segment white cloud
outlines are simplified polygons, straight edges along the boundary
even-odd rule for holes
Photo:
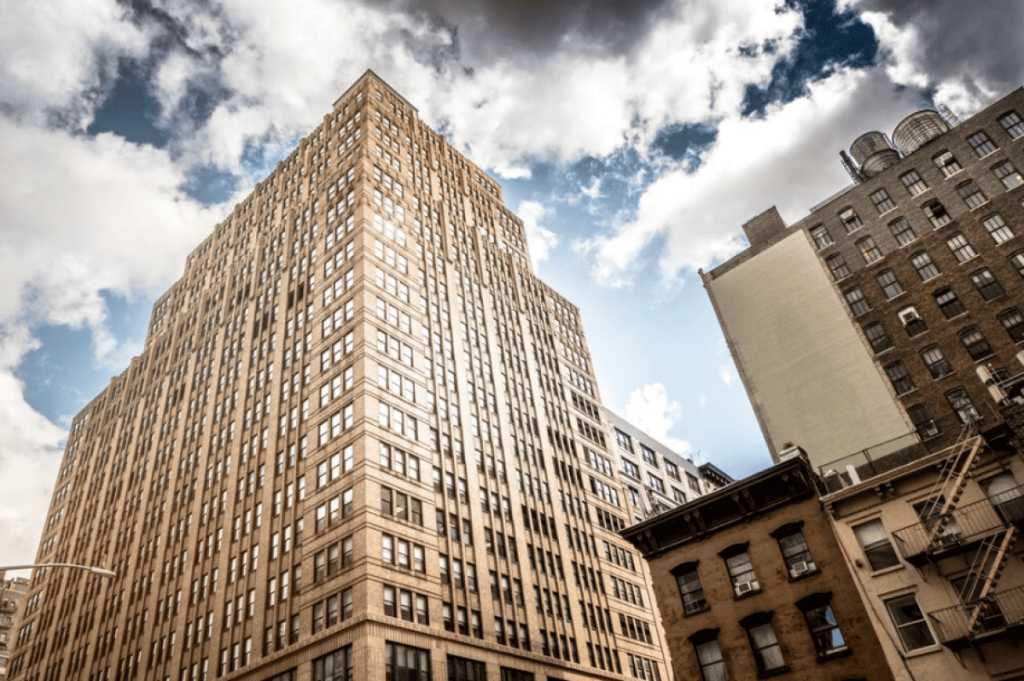
[[[692,450],[691,444],[684,440],[670,435],[671,429],[681,415],[681,405],[677,402],[669,399],[665,386],[659,382],[645,385],[630,392],[624,412],[625,419],[678,454],[685,455]]]
[[[733,379],[733,374],[732,370],[726,367],[721,367],[719,370],[719,377],[723,383],[727,386],[731,386]]]
[[[0,205],[5,206],[4,237],[0,245],[0,536],[5,537],[5,555],[10,561],[32,560],[56,475],[64,430],[37,413],[25,400],[23,384],[13,375],[25,354],[37,345],[30,331],[37,324],[63,324],[91,329],[96,354],[103,360],[126,351],[108,330],[102,291],[125,292],[163,287],[180,274],[185,255],[210,231],[221,211],[200,206],[180,192],[184,177],[165,152],[135,145],[109,134],[88,138],[0,118],[0,167],[17,169],[0,187]]]
[[[558,237],[554,232],[541,226],[540,220],[552,212],[540,203],[533,201],[520,201],[515,213],[522,219],[527,239],[528,246],[534,270],[536,271],[540,263],[548,258],[551,251],[558,243]]]

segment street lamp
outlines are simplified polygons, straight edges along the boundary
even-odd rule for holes
[[[0,572],[15,570],[43,568],[64,568],[84,570],[91,573],[108,579],[116,577],[116,572],[97,567],[63,563],[45,563],[43,564],[4,566],[0,566]]]

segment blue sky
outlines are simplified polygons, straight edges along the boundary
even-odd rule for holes
[[[422,118],[503,184],[506,204],[526,221],[538,274],[580,307],[605,404],[676,449],[741,477],[771,463],[697,272],[743,249],[741,223],[775,204],[791,223],[848,182],[836,153],[867,129],[889,130],[908,112],[940,102],[966,115],[1024,81],[1024,3],[981,3],[964,15],[962,3],[883,0],[657,0],[641,3],[582,0],[527,3],[469,0],[295,0],[291,3],[80,0],[1,1],[5,19],[0,26],[0,202],[0,433],[0,535],[9,539],[0,563],[32,559],[70,419],[141,351],[151,303],[180,275],[187,252],[329,112],[332,102],[367,68],[372,68],[416,106]]]

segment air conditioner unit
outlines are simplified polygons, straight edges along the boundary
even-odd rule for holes
[[[912,308],[907,308],[898,312],[898,316],[901,322],[905,326],[907,326],[915,321],[922,320],[915,308],[911,307]]]
[[[738,596],[739,595],[750,592],[755,588],[755,582],[751,581],[743,582],[737,584],[735,588]]]
[[[790,568],[791,576],[796,577],[806,573],[811,569],[806,561],[799,561],[791,565]]]

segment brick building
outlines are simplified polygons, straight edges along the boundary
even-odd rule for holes
[[[801,451],[793,457],[766,470],[623,531],[649,563],[659,610],[663,619],[676,678],[716,681],[773,677],[811,681],[878,680],[893,678],[866,609],[838,544],[829,519],[818,500],[819,482]]]
[[[813,209],[809,215],[788,228],[773,208],[744,226],[751,248],[702,276],[772,452],[777,455],[787,441],[800,443],[819,464],[844,454],[877,446],[878,457],[922,439],[933,452],[952,445],[966,420],[998,421],[997,403],[1006,396],[990,386],[1020,371],[1024,340],[1024,90],[1018,89],[961,123],[930,110],[913,113],[897,126],[891,139],[875,131],[858,138],[843,159],[856,182]]]
[[[28,586],[28,580],[20,577],[7,579],[4,571],[0,571],[0,681],[4,681],[7,677],[7,669],[19,620],[19,614],[22,610]]]
[[[503,205],[500,187],[418,119],[415,108],[369,71],[339,99],[320,125],[189,255],[182,277],[154,306],[144,352],[73,420],[36,562],[70,562],[113,568],[116,580],[88,580],[75,571],[37,571],[33,576],[10,670],[14,681],[271,679],[275,681],[339,681],[353,679],[670,679],[645,564],[616,532],[630,523],[619,459],[602,408],[578,310],[533,275],[522,222]]]

